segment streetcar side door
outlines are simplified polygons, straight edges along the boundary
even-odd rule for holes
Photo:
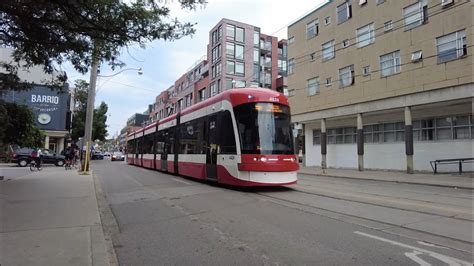
[[[217,180],[217,163],[218,143],[217,138],[218,140],[217,129],[217,115],[213,114],[208,117],[206,125],[207,136],[206,155],[206,171],[208,179]]]
[[[169,142],[168,137],[169,139],[168,133],[168,129],[167,129],[162,132],[163,148],[162,150],[160,160],[161,158],[161,170],[163,171],[167,171],[167,159],[169,147]]]

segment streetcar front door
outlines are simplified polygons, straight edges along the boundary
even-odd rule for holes
[[[207,133],[206,158],[206,171],[208,179],[217,180],[217,155],[218,151],[217,134],[217,115],[212,115],[208,117],[207,129]]]

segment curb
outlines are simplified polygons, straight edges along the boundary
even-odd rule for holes
[[[368,178],[361,178],[355,177],[341,176],[326,174],[311,173],[303,172],[298,172],[298,174],[303,174],[317,176],[331,177],[336,178],[347,179],[358,180],[371,181],[388,182],[392,183],[409,184],[422,185],[440,187],[444,187],[458,189],[474,190],[474,188],[461,185],[461,186],[450,185],[440,184],[426,183],[409,181],[387,180]]]
[[[97,203],[101,221],[101,226],[103,231],[107,254],[108,254],[108,259],[109,265],[115,266],[119,265],[117,256],[115,252],[113,241],[113,236],[118,235],[119,233],[119,228],[116,220],[111,209],[106,200],[101,187],[100,182],[96,175],[90,170],[89,172],[93,179],[96,196]]]

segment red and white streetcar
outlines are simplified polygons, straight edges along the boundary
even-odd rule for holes
[[[199,179],[206,179],[237,186],[277,186],[293,184],[297,182],[297,171],[299,167],[294,151],[292,131],[290,125],[290,112],[287,98],[282,94],[268,89],[256,88],[246,88],[229,90],[185,109],[181,112],[149,125],[128,135],[127,150],[127,163],[135,165]]]

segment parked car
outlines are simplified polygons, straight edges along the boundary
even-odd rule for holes
[[[20,167],[25,167],[33,160],[32,157],[32,152],[36,149],[28,148],[20,148],[13,153],[12,157],[12,161],[13,163],[17,163]],[[43,160],[43,164],[53,164],[57,166],[63,166],[65,162],[65,156],[64,156],[57,154],[53,151],[46,149],[41,149],[41,152]]]
[[[114,152],[111,157],[111,161],[124,161],[125,159],[125,155],[121,152]]]
[[[104,154],[103,156],[102,152],[98,151],[93,151],[92,154],[91,159],[94,160],[103,160],[104,158]]]
[[[110,152],[106,152],[102,155],[105,157],[110,158],[111,157],[111,153]]]

